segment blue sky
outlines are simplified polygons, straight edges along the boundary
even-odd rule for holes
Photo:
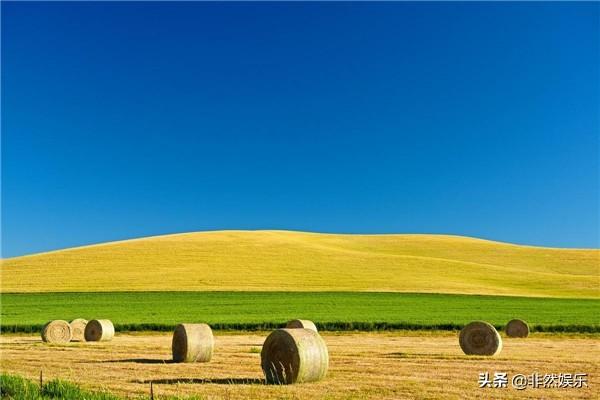
[[[599,247],[600,3],[243,3],[2,3],[2,256],[7,257],[78,245],[173,232],[221,229],[281,229],[357,233],[451,233],[519,243],[563,247]]]

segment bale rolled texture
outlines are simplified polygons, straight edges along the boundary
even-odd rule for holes
[[[214,348],[214,337],[210,326],[206,324],[179,324],[174,331],[172,342],[173,361],[178,362],[210,362]]]
[[[465,326],[460,332],[459,341],[460,346],[464,353],[468,355],[479,355],[492,356],[498,354],[502,348],[502,340],[496,329],[489,323],[481,321],[474,321]]]
[[[267,383],[274,384],[288,384],[317,381],[323,379],[327,373],[329,361],[327,346],[319,334],[311,329],[285,329],[277,329],[269,335],[265,341],[261,353],[261,366],[265,375]]]
[[[305,320],[297,319],[295,320],[287,321],[286,328],[291,329],[299,329],[299,328],[315,330],[313,331],[318,332],[316,325],[311,321],[309,320]]]
[[[88,321],[84,319],[78,318],[70,322],[71,329],[72,333],[72,341],[85,341],[85,328],[88,322]]]
[[[106,319],[100,320],[92,320],[88,322],[85,328],[84,335],[86,341],[109,341],[113,339],[114,333],[114,327],[111,321]]]
[[[70,342],[72,335],[71,327],[67,321],[61,320],[53,320],[45,325],[42,330],[41,335],[43,342],[62,344]]]
[[[519,319],[510,320],[506,326],[506,332],[507,336],[514,338],[524,338],[528,337],[529,333],[529,328],[528,324],[524,321]]]

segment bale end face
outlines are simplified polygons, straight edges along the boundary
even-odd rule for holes
[[[509,321],[506,327],[506,333],[508,337],[515,338],[524,338],[528,337],[530,331],[527,322],[519,319],[514,319]]]
[[[48,343],[63,344],[70,342],[72,337],[72,332],[70,324],[66,321],[62,320],[53,320],[45,325],[42,330],[41,335],[43,341]]]
[[[329,362],[327,346],[319,334],[312,330],[302,328],[286,329],[277,329],[269,335],[265,341],[261,353],[261,365],[268,384],[288,384],[317,381],[325,378],[328,368]]]
[[[502,346],[502,340],[496,329],[489,323],[481,321],[477,321],[467,324],[461,331],[459,337],[459,343],[461,348],[465,354],[470,355],[492,356],[500,353]]]

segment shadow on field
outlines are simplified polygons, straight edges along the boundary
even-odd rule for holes
[[[440,353],[411,353],[396,352],[392,353],[385,354],[385,357],[390,358],[403,358],[412,359],[416,358],[423,359],[459,359],[464,357],[459,356]]]
[[[4,344],[46,344],[39,339],[21,339],[23,340],[18,340],[6,343]]]
[[[97,361],[100,363],[130,363],[151,364],[171,364],[175,362],[171,359],[158,359],[138,358],[130,358],[132,359],[127,359],[109,360]]]
[[[131,381],[134,382],[139,383],[168,384],[210,384],[233,385],[243,384],[252,385],[261,385],[265,384],[265,380],[256,378],[208,378],[204,379],[200,378],[175,378],[171,379],[158,379],[138,381]]]

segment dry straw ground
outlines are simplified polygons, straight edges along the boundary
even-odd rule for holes
[[[456,333],[408,333],[404,332],[324,334],[330,353],[330,371],[324,381],[290,386],[266,386],[261,384],[260,348],[268,332],[248,334],[217,334],[213,360],[207,364],[174,364],[169,362],[171,350],[171,334],[119,335],[110,343],[74,343],[64,346],[43,344],[37,336],[4,336],[0,339],[2,354],[2,371],[21,374],[36,380],[42,368],[46,379],[58,377],[79,383],[88,388],[104,388],[123,395],[148,393],[150,380],[154,382],[156,394],[199,395],[209,398],[246,399],[269,399],[278,398],[301,399],[311,398],[344,399],[350,398],[365,399],[431,398],[458,399],[500,398],[591,399],[598,398],[600,381],[598,361],[600,357],[600,342],[597,337],[566,336],[534,334],[528,339],[506,339],[502,353],[495,358],[467,357],[460,350]],[[513,389],[477,389],[478,373],[485,371],[529,374],[536,373],[587,372],[590,380],[588,389],[529,389],[519,392]]]
[[[2,264],[2,292],[108,291],[189,290],[248,291],[322,291],[383,291],[518,295],[529,296],[598,298],[598,268],[600,260],[600,250],[556,249],[513,245],[457,236],[429,235],[340,235],[282,231],[219,231],[160,236],[71,249],[4,260]]]

